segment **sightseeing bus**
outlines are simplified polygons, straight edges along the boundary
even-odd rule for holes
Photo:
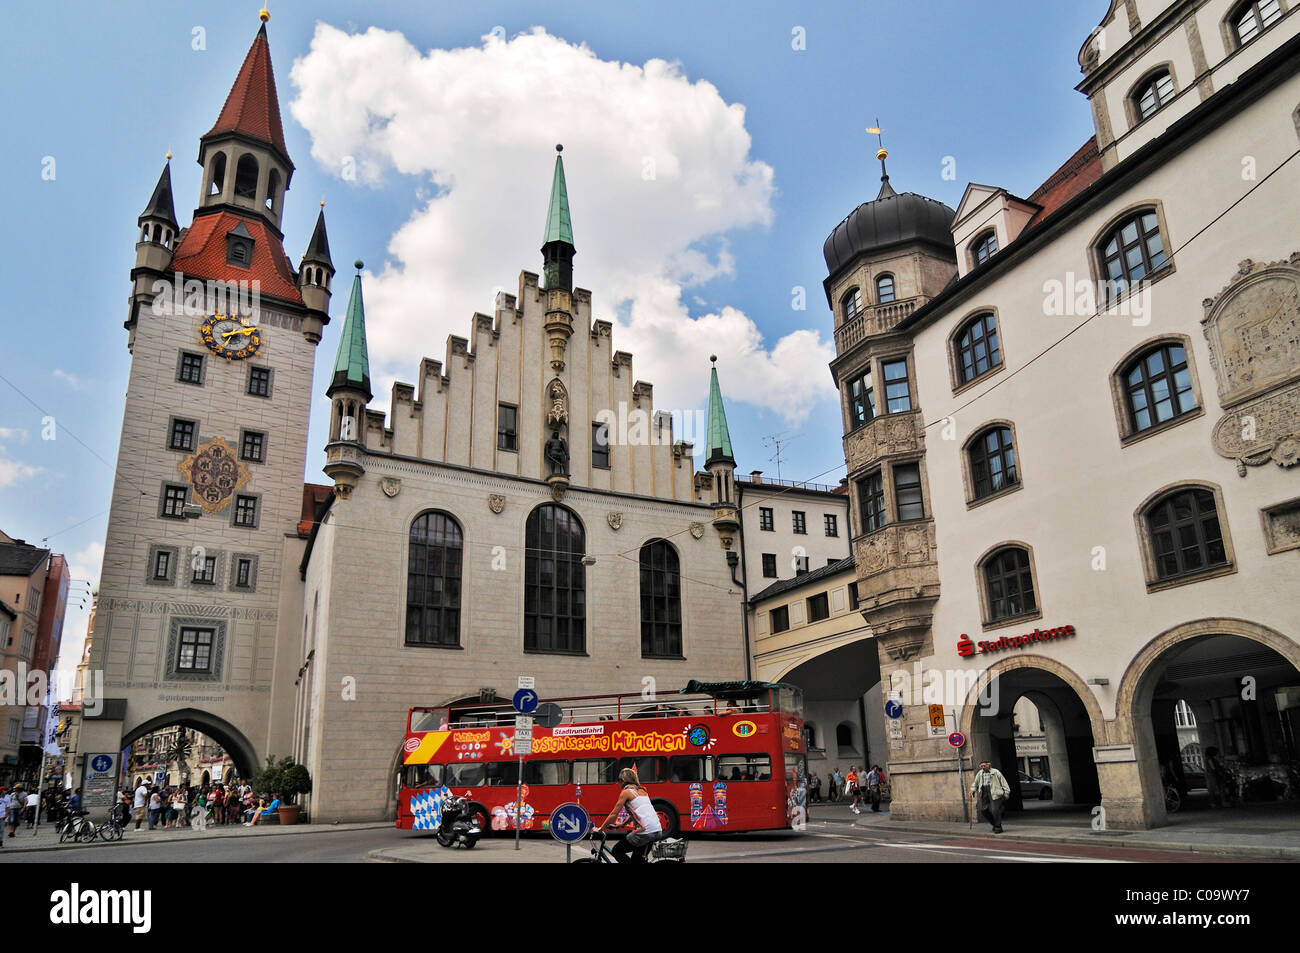
[[[748,831],[800,827],[806,811],[806,759],[802,691],[792,685],[751,681],[691,682],[682,691],[658,694],[651,702],[638,692],[548,699],[549,716],[533,727],[532,751],[521,758],[514,750],[516,715],[509,702],[409,709],[398,802],[397,828],[432,831],[438,824],[444,789],[467,797],[483,831],[548,830],[551,812],[568,801],[582,805],[598,825],[609,814],[619,794],[618,771],[635,767],[668,836],[694,831]]]

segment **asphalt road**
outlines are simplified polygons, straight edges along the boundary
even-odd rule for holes
[[[805,832],[783,831],[725,835],[697,835],[691,839],[688,863],[776,862],[781,863],[1045,863],[1060,862],[1125,863],[1141,862],[1194,863],[1238,862],[1242,859],[1186,852],[1085,845],[1080,846],[999,840],[991,835],[955,838],[940,835],[859,829],[844,821],[813,821]],[[526,851],[516,854],[509,839],[498,836],[485,840],[473,851],[444,851],[431,838],[389,828],[333,831],[323,827],[319,832],[281,836],[155,841],[129,838],[121,843],[42,851],[0,853],[0,863],[106,864],[123,863],[365,863],[373,851],[397,848],[406,859],[463,863],[563,862],[563,849],[546,837],[532,835],[524,840]]]

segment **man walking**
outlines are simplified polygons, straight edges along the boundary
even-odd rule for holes
[[[838,766],[836,766],[831,773],[829,780],[829,790],[828,794],[829,800],[833,803],[839,800],[840,793],[844,780]]]
[[[978,816],[987,819],[992,824],[992,833],[999,834],[1003,832],[1001,821],[1006,799],[1011,791],[1005,778],[999,770],[991,767],[989,760],[983,760],[973,780],[970,791],[971,796],[976,802]]]
[[[149,791],[142,779],[134,791],[132,807],[135,825],[135,830],[139,830],[142,822],[145,818],[149,796]]]
[[[0,785],[0,847],[3,847],[4,828],[5,828],[9,812],[11,800],[9,792],[4,786]]]
[[[872,812],[879,813],[882,799],[882,789],[885,779],[884,773],[878,764],[874,764],[868,773],[866,779]]]

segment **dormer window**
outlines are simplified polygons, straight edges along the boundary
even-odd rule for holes
[[[1235,8],[1228,20],[1231,25],[1239,47],[1246,45],[1281,18],[1282,12],[1279,0],[1247,0]]]
[[[1133,95],[1133,102],[1138,121],[1144,120],[1174,99],[1175,91],[1172,75],[1168,69],[1162,69],[1152,75],[1137,87]]]
[[[251,262],[254,239],[242,221],[233,229],[227,233],[227,263],[239,267],[246,268],[250,267]]]
[[[889,303],[895,300],[894,280],[892,275],[883,275],[876,278],[877,302],[881,304]]]
[[[977,267],[982,265],[998,251],[998,244],[995,230],[989,229],[974,240],[970,247],[973,264]]]
[[[844,322],[846,323],[859,315],[861,311],[862,306],[860,289],[855,287],[845,294],[841,302],[841,308]]]

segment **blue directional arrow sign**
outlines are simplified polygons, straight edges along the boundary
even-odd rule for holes
[[[522,714],[529,714],[533,712],[538,708],[539,700],[537,693],[531,689],[520,689],[513,695],[513,706],[516,711]]]
[[[577,803],[567,803],[555,809],[550,816],[550,830],[553,837],[566,845],[574,843],[586,836],[590,826],[590,820],[586,811]]]
[[[899,701],[891,699],[884,705],[884,710],[887,717],[894,719],[900,718],[903,712],[903,707]]]

